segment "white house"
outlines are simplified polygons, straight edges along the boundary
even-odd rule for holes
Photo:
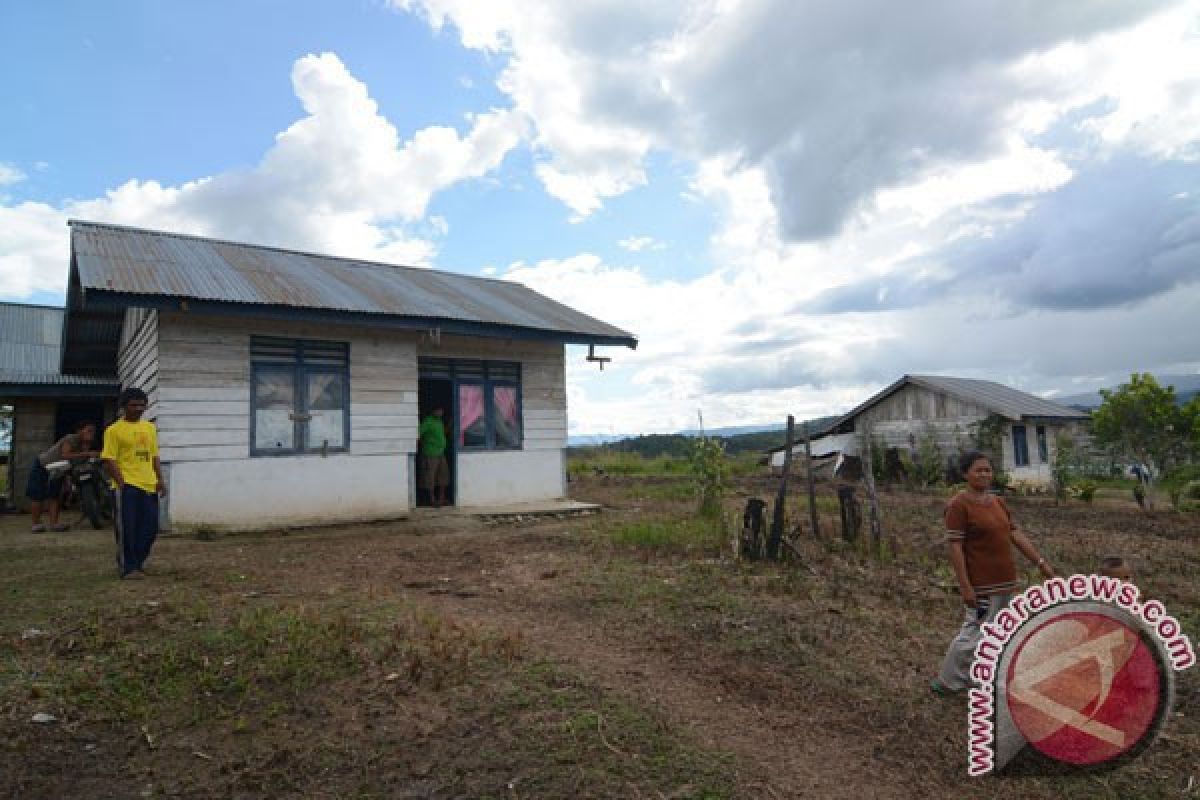
[[[72,221],[70,268],[61,365],[64,375],[114,374],[122,387],[138,386],[150,395],[147,417],[159,427],[161,457],[170,487],[169,518],[172,525],[244,528],[389,517],[404,514],[417,504],[415,461],[418,418],[441,406],[449,426],[453,504],[467,506],[546,500],[564,497],[567,419],[564,358],[565,344],[637,346],[633,335],[557,303],[517,283],[113,225]]]
[[[1041,485],[1050,483],[1058,436],[1067,433],[1077,437],[1083,435],[1082,423],[1090,417],[1087,413],[994,382],[945,376],[906,375],[822,429],[811,441],[813,457],[839,453],[858,456],[862,435],[869,428],[873,438],[889,448],[897,448],[915,452],[922,437],[933,436],[940,450],[949,457],[968,444],[978,423],[992,417],[997,422],[1001,448],[1001,465],[1013,481]],[[785,447],[769,451],[770,466],[782,467]],[[803,457],[803,443],[793,447],[793,454]]]

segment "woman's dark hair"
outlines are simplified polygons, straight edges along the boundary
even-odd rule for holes
[[[91,420],[82,420],[77,422],[74,429],[76,433],[81,433],[83,429],[89,426],[97,427],[96,423]]]
[[[984,452],[977,450],[972,450],[962,454],[958,462],[960,474],[965,476],[967,472],[976,461],[982,459],[990,461],[990,457]]]
[[[123,410],[131,400],[139,400],[144,402],[148,402],[148,398],[145,392],[138,388],[128,388],[121,392],[118,401],[118,407]]]

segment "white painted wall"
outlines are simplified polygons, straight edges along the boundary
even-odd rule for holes
[[[340,453],[323,458],[316,456],[274,457],[224,461],[179,462],[170,465],[170,516],[175,527],[194,527],[203,525],[240,530],[397,517],[409,512],[408,455],[359,456]]]
[[[522,451],[501,451],[482,453],[460,453],[457,458],[457,506],[502,505],[560,498],[564,495],[565,458],[563,450],[526,450]]]

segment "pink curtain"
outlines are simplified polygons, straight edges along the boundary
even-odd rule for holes
[[[515,387],[496,386],[494,390],[494,399],[497,413],[502,421],[515,428],[517,420],[517,396]]]
[[[495,425],[496,445],[503,447],[517,447],[520,443],[520,434],[517,404],[517,391],[515,387],[501,386],[494,386],[493,391],[493,397],[496,414]]]
[[[459,384],[459,432],[458,443],[460,447],[464,446],[466,434],[469,428],[482,419],[484,412],[484,401],[483,388],[477,385]]]

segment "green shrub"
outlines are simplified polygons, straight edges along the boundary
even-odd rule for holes
[[[695,441],[691,455],[691,465],[695,477],[696,489],[699,500],[699,512],[703,517],[710,518],[720,517],[722,512],[722,504],[728,473],[728,466],[723,444],[714,438],[701,437]]]

